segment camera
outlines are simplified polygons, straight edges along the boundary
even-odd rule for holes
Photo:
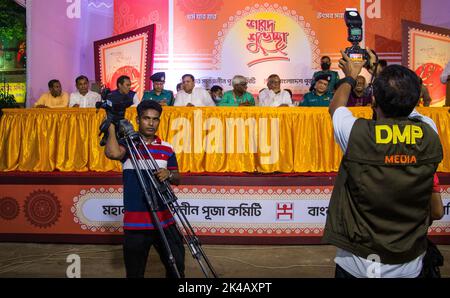
[[[359,44],[363,39],[363,25],[361,17],[357,10],[351,8],[347,8],[344,14],[344,18],[346,25],[348,29],[348,41],[352,43],[352,46],[345,49],[345,53],[348,55],[351,60],[359,62],[367,61],[365,65],[367,67],[370,63],[370,57],[367,51],[359,46]]]
[[[107,117],[100,126],[100,136],[103,132],[103,136],[100,142],[100,146],[105,146],[109,134],[108,129],[111,124],[115,125],[117,136],[119,139],[122,136],[119,134],[121,126],[121,121],[125,119],[125,113],[127,108],[133,105],[133,101],[128,95],[122,94],[118,91],[112,92],[107,88],[101,90],[101,96],[102,100],[96,103],[96,109],[105,109]]]

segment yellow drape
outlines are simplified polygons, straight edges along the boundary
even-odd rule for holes
[[[205,108],[165,107],[158,133],[161,138],[173,144],[176,149],[180,172],[337,172],[342,155],[334,140],[331,120],[326,108],[263,108],[255,107]],[[98,128],[104,116],[103,110],[96,114],[95,109],[5,109],[0,122],[0,171],[7,171],[121,171],[120,163],[108,160],[99,144]],[[433,119],[437,125],[444,150],[444,159],[437,171],[450,172],[450,159],[447,153],[450,149],[450,114],[447,108],[418,108],[419,112]],[[371,118],[371,109],[366,107],[350,108],[356,117]],[[135,124],[136,108],[130,108],[125,116]]]

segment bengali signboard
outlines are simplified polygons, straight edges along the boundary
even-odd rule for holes
[[[174,89],[184,73],[192,73],[197,78],[196,83],[210,89],[214,85],[220,85],[226,90],[231,88],[231,80],[235,74],[245,75],[249,80],[248,91],[256,95],[261,88],[267,87],[267,77],[274,72],[281,76],[283,88],[288,88],[295,94],[303,94],[309,91],[313,72],[320,69],[320,58],[323,54],[331,57],[333,70],[339,70],[337,63],[341,56],[339,50],[348,47],[347,30],[343,17],[346,8],[355,8],[359,10],[364,22],[364,40],[362,44],[376,50],[381,59],[385,59],[391,63],[399,63],[401,59],[401,19],[420,21],[421,11],[421,0],[411,0],[406,3],[400,1],[384,0],[351,0],[329,1],[293,0],[266,0],[262,1],[248,0],[235,1],[213,0],[204,1],[188,0],[165,1],[161,0],[114,0],[114,33],[119,34],[155,23],[157,28],[156,32],[155,71],[166,71],[166,88]]]
[[[237,237],[243,236],[268,237],[322,237],[332,186],[288,187],[247,186],[195,186],[175,187],[174,189],[179,199],[179,211],[185,214],[199,236]],[[96,186],[77,186],[73,185],[40,187],[27,185],[19,188],[3,186],[0,201],[0,234],[8,233],[19,234],[114,235],[123,233],[122,224],[124,210],[122,197],[123,189],[117,186],[100,187]],[[446,213],[442,220],[435,221],[430,229],[430,234],[450,236],[450,184],[441,188]]]

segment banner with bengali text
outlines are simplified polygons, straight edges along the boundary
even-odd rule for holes
[[[365,0],[320,1],[314,0],[269,0],[261,1],[249,0],[235,1],[213,0],[204,1],[186,0],[165,1],[161,0],[114,0],[114,33],[119,34],[151,24],[156,24],[155,55],[155,71],[166,71],[166,88],[174,89],[184,73],[192,73],[196,78],[196,84],[210,89],[213,85],[220,85],[226,90],[230,89],[233,76],[238,74],[246,76],[249,81],[248,91],[256,95],[259,90],[266,87],[268,76],[273,73],[279,74],[282,80],[282,86],[291,90],[295,94],[303,94],[309,91],[313,72],[320,69],[320,56],[329,55],[333,63],[332,69],[338,70],[337,62],[340,57],[339,50],[351,46],[347,39],[347,29],[343,17],[346,8],[355,8],[359,10],[364,22],[365,36],[362,46],[367,45],[376,50],[380,57],[394,63],[401,63],[401,19],[420,21],[421,1]]]
[[[173,188],[179,199],[179,211],[185,214],[199,236],[220,236],[291,237],[322,237],[330,197],[332,192],[332,186],[282,186],[278,187],[256,186],[184,185]],[[122,223],[124,210],[122,196],[123,190],[121,186],[115,185],[106,186],[90,185],[2,185],[0,199],[0,234],[53,234],[76,235],[119,235],[123,232]],[[450,185],[442,185],[441,190],[445,211],[444,219],[434,222],[429,231],[430,235],[450,236]]]

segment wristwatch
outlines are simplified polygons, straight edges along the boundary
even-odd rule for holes
[[[348,76],[342,79],[342,84],[344,83],[348,83],[352,88],[353,89],[356,85],[357,81],[356,83],[356,80],[351,77]]]
[[[170,173],[168,177],[168,180],[171,181],[174,175],[173,172],[169,171]]]

